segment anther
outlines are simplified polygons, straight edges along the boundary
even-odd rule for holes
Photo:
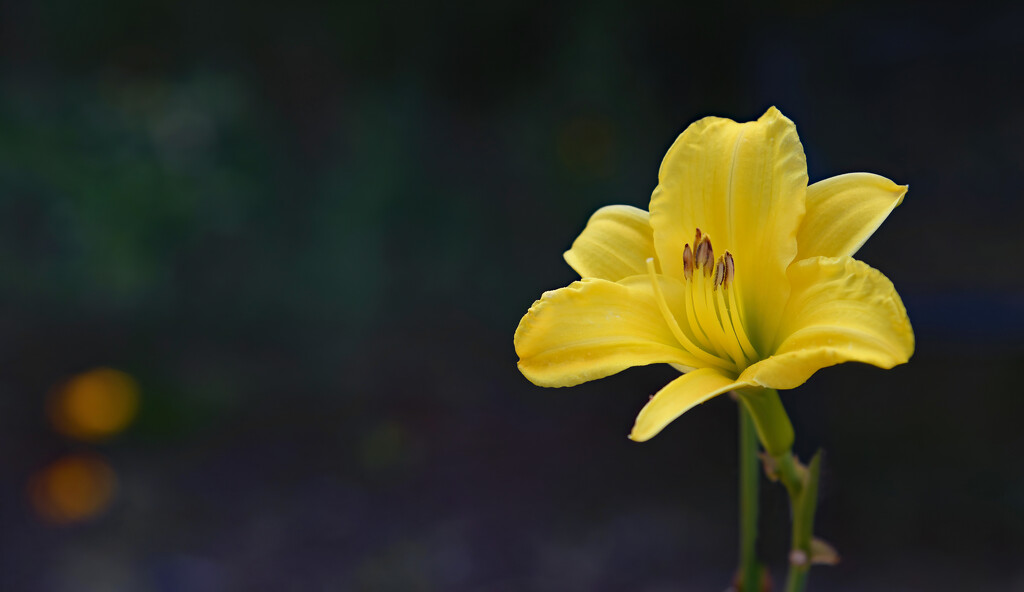
[[[724,283],[726,272],[725,257],[720,257],[716,263],[714,269],[714,280],[712,289],[715,290]]]
[[[698,228],[696,228],[695,239],[694,243],[695,247],[700,244],[700,243],[702,236],[702,231]]]
[[[693,253],[689,244],[686,244],[683,252],[683,266],[684,276],[687,281],[691,280],[692,278],[694,266],[694,258]]]
[[[695,251],[695,269],[704,269],[707,276],[711,276],[710,267],[714,263],[713,255],[713,250],[710,241],[705,234],[696,246]]]
[[[724,277],[722,283],[723,287],[728,288],[732,281],[735,275],[735,266],[732,254],[727,250],[724,255]]]

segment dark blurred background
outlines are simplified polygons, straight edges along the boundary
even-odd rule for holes
[[[379,590],[384,591],[720,591],[736,568],[736,405],[723,396],[687,414],[649,444],[625,439],[637,411],[675,372],[667,367],[641,368],[566,391],[535,388],[517,372],[512,333],[534,298],[575,278],[560,257],[597,207],[615,202],[647,207],[661,158],[679,131],[709,113],[750,121],[774,104],[798,124],[813,181],[852,170],[875,172],[912,186],[906,200],[858,255],[890,276],[904,298],[919,341],[912,363],[887,372],[853,364],[824,371],[785,395],[804,459],[820,446],[827,451],[818,532],[837,546],[845,561],[812,573],[811,590],[1024,590],[1024,391],[1015,378],[1024,361],[1024,204],[1024,5],[1007,3],[957,10],[926,2],[639,2],[398,4],[277,2],[3,0],[0,14],[0,589],[15,591]],[[789,509],[780,486],[764,484],[761,550],[781,582]]]

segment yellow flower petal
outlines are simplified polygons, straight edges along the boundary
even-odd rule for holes
[[[773,356],[749,367],[741,374],[740,380],[771,388],[790,389],[803,384],[817,369],[848,361],[864,362],[886,369],[907,361],[914,351],[914,335],[903,304],[890,281],[880,272],[850,257],[829,258],[819,257],[796,262],[790,267],[789,277],[793,291],[779,330],[779,344]]]
[[[797,235],[798,251],[796,260],[819,256],[831,257],[852,256],[881,224],[894,208],[902,202],[908,187],[897,185],[885,177],[868,173],[851,173],[837,176],[814,183],[807,190],[807,212]]]
[[[600,208],[590,219],[586,227],[563,257],[580,276],[617,281],[626,277],[646,273],[645,260],[654,256],[653,236],[647,211],[629,206],[616,205]]]
[[[655,300],[649,278],[640,278],[629,285],[589,278],[574,283],[567,287],[545,293],[521,320],[514,337],[515,349],[520,358],[519,369],[534,384],[551,387],[570,386],[616,373],[629,367],[657,363],[672,363],[693,366],[694,358],[681,349],[664,319]]]
[[[790,290],[785,271],[797,253],[796,234],[803,216],[807,178],[805,157],[794,124],[772,107],[757,121],[740,124],[727,119],[705,118],[688,127],[668,151],[659,172],[659,184],[653,195],[650,208],[655,247],[664,273],[682,278],[682,256],[684,244],[693,242],[694,229],[699,228],[711,238],[716,254],[730,249],[735,258],[737,293],[742,295],[743,316],[750,339],[759,351],[766,351],[773,341],[780,311],[784,308]]]
[[[648,440],[659,433],[663,428],[688,410],[720,394],[741,386],[732,378],[714,369],[704,368],[694,370],[675,379],[655,394],[639,414],[629,438],[639,442]]]

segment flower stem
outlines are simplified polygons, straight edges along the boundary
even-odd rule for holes
[[[805,589],[809,574],[809,565],[805,566],[801,568],[797,568],[791,565],[786,585],[785,592],[803,592]]]
[[[745,405],[741,403],[737,405],[739,412],[739,433],[740,473],[739,477],[740,491],[740,580],[742,592],[760,592],[760,569],[756,554],[756,546],[758,523],[760,463],[757,455],[758,449],[758,438],[754,423]]]
[[[792,426],[776,390],[748,388],[738,391],[740,401],[751,419],[758,438],[771,460],[769,470],[785,487],[789,496],[792,510],[792,536],[788,577],[785,592],[801,592],[805,589],[812,560],[813,523],[816,509],[821,458],[820,452],[816,454],[809,465],[805,467],[794,458],[792,451],[794,436]],[[741,525],[745,519],[744,508],[741,501]],[[746,471],[741,452],[741,475]],[[745,585],[746,572],[742,571]],[[741,568],[747,564],[741,562]]]
[[[789,557],[789,570],[785,592],[801,592],[805,589],[812,561],[813,522],[817,503],[818,485],[820,474],[821,454],[819,450],[807,467],[803,467],[793,459],[792,454],[788,452],[775,458],[779,471],[779,477],[790,496],[792,512],[792,532],[791,549]]]

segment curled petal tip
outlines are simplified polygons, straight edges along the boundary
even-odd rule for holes
[[[907,185],[902,185],[898,186],[899,191],[899,195],[897,201],[893,207],[899,206],[903,201],[906,195],[909,191],[909,184],[905,184]]]
[[[634,442],[639,442],[637,443],[645,442],[650,439],[650,436],[641,436],[637,434],[636,429],[628,435],[628,439]]]

